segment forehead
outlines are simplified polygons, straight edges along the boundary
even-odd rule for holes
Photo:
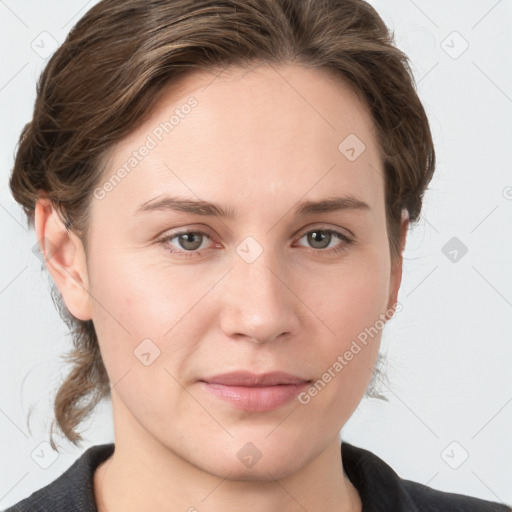
[[[195,71],[186,75],[162,92],[155,108],[141,125],[113,147],[109,155],[103,184],[121,168],[125,169],[123,176],[108,194],[108,202],[114,206],[116,201],[137,204],[165,192],[218,200],[238,198],[238,202],[265,197],[270,202],[288,198],[297,200],[307,193],[309,198],[331,192],[335,188],[363,197],[369,202],[377,202],[382,199],[383,181],[379,151],[374,133],[374,125],[369,109],[345,82],[322,69],[311,69],[296,65],[280,66],[261,64],[248,68],[228,68],[221,70]]]

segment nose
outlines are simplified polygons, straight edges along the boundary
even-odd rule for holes
[[[256,343],[262,344],[280,339],[284,340],[298,333],[300,328],[300,311],[304,306],[293,289],[294,285],[290,267],[286,265],[286,261],[280,261],[268,251],[264,251],[251,263],[234,253],[233,266],[225,281],[221,296],[221,328],[225,335],[231,338],[240,340],[246,339]]]

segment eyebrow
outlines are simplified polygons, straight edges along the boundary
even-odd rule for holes
[[[137,216],[147,212],[169,210],[195,214],[203,216],[214,216],[232,220],[235,216],[235,211],[232,207],[226,209],[216,203],[199,200],[190,200],[177,197],[166,196],[161,198],[157,197],[139,205],[135,211],[134,215]],[[347,210],[371,210],[370,206],[365,202],[358,198],[352,195],[340,197],[332,197],[321,200],[313,201],[310,200],[299,203],[294,210],[295,215],[302,216],[314,214]]]

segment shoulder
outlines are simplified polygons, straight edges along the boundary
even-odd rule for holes
[[[403,488],[419,510],[427,512],[440,512],[448,510],[455,512],[512,512],[512,508],[500,503],[481,499],[465,495],[437,490],[416,482],[408,480],[400,479]]]
[[[83,512],[97,512],[94,496],[93,477],[95,469],[114,452],[114,443],[90,447],[61,475],[57,479],[4,511],[7,512],[67,512],[73,510],[79,510]]]
[[[413,481],[400,478],[394,470],[374,453],[342,441],[342,461],[344,470],[349,478],[360,494],[364,512],[376,512],[392,510],[398,512],[512,512],[512,508],[506,505],[465,495],[441,491]]]

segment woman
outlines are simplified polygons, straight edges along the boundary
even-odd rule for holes
[[[382,328],[396,310],[408,223],[419,219],[423,194],[434,173],[435,156],[427,118],[414,88],[406,57],[394,47],[387,29],[375,11],[363,1],[232,0],[228,2],[188,1],[104,0],[93,7],[78,23],[48,63],[39,84],[33,120],[23,129],[10,184],[15,199],[24,206],[64,305],[63,312],[74,331],[73,369],[54,401],[57,425],[71,442],[81,441],[77,428],[102,398],[111,396],[116,443],[89,448],[65,474],[9,510],[97,510],[101,512],[160,510],[327,510],[358,511],[511,510],[505,505],[440,491],[401,478],[378,456],[340,440],[339,433],[373,382]]]

